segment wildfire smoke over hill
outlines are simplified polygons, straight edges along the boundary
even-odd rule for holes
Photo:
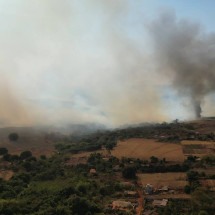
[[[150,25],[150,29],[155,42],[156,48],[160,61],[163,61],[163,71],[167,71],[173,78],[173,87],[177,90],[179,95],[186,96],[189,98],[192,104],[196,117],[201,117],[201,103],[203,102],[206,95],[214,92],[215,88],[215,38],[215,33],[207,34],[202,30],[200,25],[192,23],[186,20],[177,20],[174,14],[162,14],[159,19],[155,21]]]
[[[88,123],[92,122],[114,126],[143,122],[165,121],[175,118],[201,116],[201,107],[205,97],[214,92],[214,59],[215,55],[214,40],[214,35],[206,33],[201,29],[200,25],[185,20],[177,19],[174,13],[163,13],[157,18],[147,19],[133,1],[111,0],[74,1],[46,0],[39,0],[35,2],[24,0],[21,4],[16,1],[0,3],[1,25],[0,43],[1,47],[0,54],[1,63],[0,68],[1,81],[0,86],[0,125],[29,125],[77,123]]]

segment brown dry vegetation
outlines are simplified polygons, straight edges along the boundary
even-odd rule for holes
[[[44,133],[40,131],[36,131],[30,128],[1,128],[0,131],[0,147],[4,147],[7,148],[10,154],[19,154],[23,151],[28,150],[32,151],[33,155],[37,157],[43,154],[49,156],[53,154],[55,149],[54,144],[50,141],[47,140],[45,133]],[[18,141],[9,141],[8,136],[11,132],[15,132],[18,133],[19,137]]]
[[[212,146],[210,145],[215,146],[215,143],[210,141],[205,141],[191,140],[185,140],[180,143],[183,145],[202,145],[209,146],[207,145]]]
[[[163,186],[167,186],[173,189],[183,189],[186,184],[187,186],[188,182],[186,180],[186,173],[155,173],[153,174],[138,174],[138,178],[141,184],[144,186],[147,184],[149,184],[153,185],[154,188],[160,188]]]
[[[148,139],[133,138],[125,141],[119,141],[116,147],[112,151],[112,155],[113,155],[120,158],[121,157],[127,157],[145,159],[150,159],[151,156],[155,156],[161,159],[166,157],[166,160],[175,161],[184,161],[185,157],[182,151],[182,148],[180,144],[168,143],[157,142],[156,140]]]
[[[155,156],[161,159],[166,158],[166,160],[183,162],[185,158],[184,154],[183,154],[181,145],[180,144],[168,143],[157,142],[156,140],[148,139],[137,138],[133,138],[123,141],[119,141],[116,146],[111,152],[112,155],[119,158],[126,157],[134,158],[145,159],[145,160],[150,159],[151,156]],[[82,152],[74,155],[72,156],[78,158],[83,157],[87,157],[93,152]],[[107,150],[98,150],[94,152],[97,152],[105,155],[107,154]]]
[[[91,154],[96,152],[97,153],[101,153],[102,155],[106,155],[107,154],[107,150],[94,150],[96,151],[86,152],[82,152],[75,154],[72,155],[73,158],[80,158],[81,159],[85,157],[89,157],[90,155]]]
[[[182,141],[183,150],[184,154],[189,155],[194,155],[200,157],[207,155],[211,155],[214,154],[215,150],[215,143],[210,141],[200,141],[195,140],[191,141]]]
[[[187,122],[184,124],[187,124],[192,125],[195,130],[196,131],[197,131],[202,134],[207,134],[213,132],[215,133],[215,119],[213,118],[209,119],[211,118],[205,118],[207,119],[201,118],[203,119],[192,121]]]
[[[209,167],[205,168],[194,168],[193,171],[196,171],[200,173],[204,172],[206,175],[214,175],[215,173],[215,167]]]
[[[200,180],[201,185],[205,187],[210,189],[211,191],[215,191],[215,180],[213,179],[208,179],[206,180]]]
[[[152,195],[151,194],[150,199],[162,199],[160,200],[165,199],[191,199],[191,195],[183,193],[178,193],[176,194],[166,194]]]
[[[12,179],[12,177],[14,174],[14,172],[10,170],[0,170],[0,178],[4,179],[5,180],[9,180],[11,177]]]
[[[28,150],[30,150],[34,156],[39,157],[37,156],[44,155],[49,156],[53,154],[54,154],[55,148],[54,150],[54,145],[50,143],[45,142],[45,141],[43,142],[39,140],[37,141],[39,142],[32,143],[31,141],[27,142],[28,141],[24,142],[21,141],[17,142],[11,142],[7,141],[3,142],[0,142],[0,147],[4,147],[7,148],[10,154],[18,154],[18,155],[22,152]]]

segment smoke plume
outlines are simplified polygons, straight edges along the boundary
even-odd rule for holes
[[[195,24],[186,20],[177,20],[175,15],[172,12],[163,14],[156,20],[149,25],[150,32],[155,43],[157,58],[160,63],[165,76],[169,76],[172,78],[173,88],[175,88],[180,96],[189,98],[195,114],[197,118],[201,117],[201,113],[202,111],[201,106],[204,101],[205,96],[215,91],[215,34],[211,33],[205,33],[201,26],[199,24]]]
[[[111,126],[118,126],[123,124],[171,120],[168,101],[178,100],[178,97],[187,97],[192,104],[192,108],[198,118],[201,114],[201,106],[204,101],[205,96],[213,92],[215,87],[214,83],[215,79],[214,71],[215,61],[215,36],[204,32],[198,24],[194,24],[187,21],[177,20],[174,15],[166,14],[145,27],[146,20],[142,12],[138,10],[135,1],[113,0],[84,0],[80,1],[72,0],[39,0],[35,1],[25,0],[20,1],[13,0],[9,1],[0,1],[0,74],[1,78],[0,89],[0,125],[27,125],[44,124],[95,123],[105,124]],[[176,99],[172,94],[167,100],[165,93],[172,89],[176,89],[178,94]],[[155,51],[149,41],[153,37]],[[146,35],[150,30],[150,38]]]

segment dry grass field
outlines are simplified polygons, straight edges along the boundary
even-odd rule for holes
[[[26,150],[30,150],[34,156],[39,157],[37,156],[44,155],[49,156],[53,154],[55,149],[53,144],[43,141],[38,140],[38,143],[37,141],[33,142],[32,140],[30,141],[24,141],[20,140],[17,142],[12,142],[8,141],[0,142],[0,147],[4,147],[7,148],[10,154],[18,154],[18,155],[22,152]]]
[[[185,140],[180,143],[183,145],[199,145],[210,146],[212,146],[210,145],[215,146],[215,143],[210,141],[205,141],[191,140]]]
[[[37,157],[43,154],[49,156],[54,153],[54,144],[46,139],[46,135],[42,132],[31,128],[1,128],[0,131],[0,147],[6,147],[8,150],[10,154],[19,154],[23,151],[28,150],[32,151],[33,155]],[[13,141],[9,141],[8,136],[11,132],[14,132],[18,133],[19,137],[18,141],[14,142]]]
[[[185,158],[184,154],[183,154],[181,145],[172,143],[168,143],[156,142],[156,140],[148,139],[137,138],[133,138],[123,141],[119,141],[117,145],[111,152],[112,155],[119,158],[126,157],[132,158],[136,158],[148,160],[151,156],[155,156],[161,159],[166,158],[167,161],[176,161],[183,162]],[[79,153],[72,156],[78,158],[83,157],[87,157],[93,152],[82,152],[84,153]],[[97,150],[96,152],[106,155],[108,151],[104,150]]]
[[[186,180],[186,173],[156,173],[152,174],[139,174],[137,175],[140,182],[144,187],[146,184],[150,184],[155,188],[160,188],[163,186],[167,186],[171,188],[172,189],[183,189],[186,184],[187,186],[188,182]]]
[[[165,157],[167,161],[184,161],[185,157],[183,153],[182,148],[180,144],[168,143],[156,142],[156,140],[148,139],[133,138],[125,141],[122,141],[118,142],[117,147],[115,147],[112,151],[112,155],[113,155],[120,158],[121,157],[127,157],[145,159],[150,159],[151,156],[155,156],[161,159]]]

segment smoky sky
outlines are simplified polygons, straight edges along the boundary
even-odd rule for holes
[[[118,0],[114,1],[93,0],[89,1],[84,0],[80,1],[41,0],[35,1],[28,0],[18,1],[13,0],[9,1],[1,1],[0,17],[0,73],[1,77],[0,84],[0,126],[15,125],[38,125],[51,124],[60,125],[66,123],[87,123],[92,122],[116,126],[124,124],[170,120],[168,106],[173,100],[189,102],[188,115],[192,115],[202,103],[206,95],[213,92],[213,81],[214,77],[213,66],[214,49],[213,44],[214,36],[203,31],[200,25],[189,21],[180,20],[173,14],[168,12],[153,20],[146,20],[143,14],[134,19],[135,10],[130,9],[129,1]],[[171,109],[178,110],[173,104]],[[166,99],[166,93],[171,96]],[[176,110],[174,117],[178,118]],[[177,92],[172,94],[168,92]]]
[[[164,75],[170,75],[172,78],[172,85],[177,91],[180,96],[186,97],[190,100],[191,106],[197,118],[201,116],[201,105],[207,95],[214,92],[215,88],[215,33],[205,33],[203,27],[200,25],[187,20],[177,20],[177,19],[174,13],[166,13],[159,16],[160,17],[149,25],[150,31],[155,44],[155,51],[157,55],[157,59],[162,65],[161,69]]]

